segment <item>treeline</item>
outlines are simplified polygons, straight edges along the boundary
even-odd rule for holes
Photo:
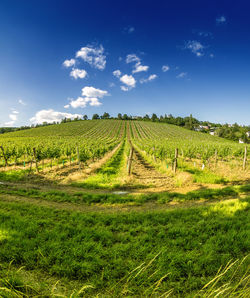
[[[129,120],[133,120],[146,121],[159,122],[171,124],[184,127],[188,129],[193,129],[201,123],[207,124],[209,122],[202,122],[192,117],[192,115],[183,118],[181,117],[175,117],[171,114],[158,117],[154,112],[150,118],[150,116],[146,114],[145,116],[130,116],[126,114],[124,114],[118,113],[117,117],[110,117],[109,113],[104,112],[106,113],[100,116],[97,114],[92,115],[92,120],[97,119],[108,119]],[[86,114],[82,117],[86,119]]]
[[[22,126],[20,127],[0,127],[0,134],[11,132],[22,130],[33,128],[30,126]]]
[[[125,114],[118,113],[117,117],[112,117],[109,113],[105,112],[103,115],[93,114],[90,119],[86,114],[82,116],[82,118],[77,117],[76,119],[65,118],[58,122],[49,123],[45,122],[44,123],[35,125],[18,127],[6,127],[0,128],[0,134],[15,131],[29,129],[34,127],[38,127],[50,125],[70,122],[75,121],[104,119],[132,120],[166,123],[179,126],[187,129],[192,130],[199,131],[204,133],[208,133],[224,138],[235,141],[240,141],[244,143],[250,143],[250,126],[241,126],[236,123],[231,125],[232,124],[224,124],[214,123],[207,121],[201,121],[195,118],[191,115],[186,117],[175,117],[171,114],[158,116],[154,113],[150,116],[146,114],[145,116],[133,116]]]
[[[243,143],[250,143],[250,126],[241,126],[236,123],[235,124],[228,126],[230,125],[223,125],[217,129],[219,130],[216,131],[216,135],[230,140],[239,141]]]

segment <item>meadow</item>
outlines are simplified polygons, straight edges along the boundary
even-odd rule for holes
[[[250,297],[249,281],[250,195],[249,145],[240,144],[210,135],[187,130],[173,125],[139,121],[99,120],[83,120],[4,134],[0,136],[0,296],[6,297]]]

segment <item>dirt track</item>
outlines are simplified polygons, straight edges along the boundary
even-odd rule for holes
[[[160,192],[163,188],[165,190],[169,190],[174,188],[174,184],[173,179],[165,174],[158,172],[154,167],[147,163],[136,149],[134,151],[132,166],[132,181],[136,184],[143,185],[152,188],[157,188]]]

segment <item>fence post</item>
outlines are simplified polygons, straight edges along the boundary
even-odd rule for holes
[[[156,162],[155,151],[155,147],[153,147],[153,158],[154,162]]]
[[[77,146],[77,155],[79,167],[79,171],[81,171],[81,164],[79,150],[79,146]]]
[[[215,166],[217,166],[217,161],[218,155],[217,148],[215,151]]]
[[[25,168],[26,166],[26,162],[28,165],[28,159],[27,161],[28,157],[27,159],[27,153],[25,153],[24,156],[24,161],[23,159],[24,165]]]
[[[177,167],[178,152],[178,148],[176,148],[175,151],[174,165],[173,166],[174,173],[176,173]]]
[[[246,167],[247,155],[247,146],[245,146],[244,156],[243,161],[243,169],[244,171]]]
[[[29,173],[31,173],[32,169],[33,158],[32,157],[30,164],[30,168]]]
[[[135,148],[131,147],[130,153],[128,161],[128,175],[130,175],[131,174],[132,162],[133,155],[134,149]]]
[[[36,167],[37,172],[39,172],[37,161],[36,152],[35,146],[33,149],[33,153],[35,161]]]

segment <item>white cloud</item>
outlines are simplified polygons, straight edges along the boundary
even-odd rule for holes
[[[133,69],[132,73],[144,72],[142,71],[146,72],[149,68],[149,66],[143,65],[141,64],[141,60],[137,55],[133,54],[128,54],[130,55],[127,55],[126,59],[126,63],[129,63],[136,62],[134,66],[134,71]]]
[[[76,61],[74,60],[76,59],[68,59],[70,60],[66,60],[63,62],[63,66],[68,67],[66,68],[74,66]]]
[[[121,90],[126,91],[127,91],[135,87],[136,85],[136,81],[132,75],[126,75],[128,74],[124,75],[120,78],[120,81],[127,86],[123,86],[122,85]]]
[[[87,106],[88,102],[90,106],[100,106],[102,104],[97,97],[78,97],[77,99],[70,102],[71,107],[74,108],[84,108]]]
[[[155,74],[150,75],[147,79],[141,79],[140,82],[141,84],[149,82],[157,78],[157,75]]]
[[[85,108],[87,104],[86,98],[80,97],[79,96],[76,100],[72,100],[70,104],[72,108]]]
[[[8,121],[10,122],[5,122],[4,125],[6,126],[10,126],[10,127],[14,125],[15,121]]]
[[[207,31],[193,30],[192,32],[197,35],[205,38],[213,38],[213,34],[211,32]]]
[[[102,98],[107,95],[108,95],[108,92],[104,90],[99,89],[92,87],[87,86],[87,87],[82,88],[82,94],[83,96],[91,98],[92,97]]]
[[[150,75],[148,79],[149,81],[153,80],[157,78],[157,75],[155,74],[151,75]]]
[[[146,72],[149,68],[149,66],[140,65],[142,64],[139,62],[137,64],[136,62],[135,68],[132,72],[132,73],[136,73],[145,71]]]
[[[67,109],[71,106],[68,104],[63,107],[66,109]]]
[[[131,54],[127,55],[126,59],[126,63],[136,62],[140,62],[140,58],[134,54]]]
[[[89,63],[91,66],[100,70],[104,70],[106,65],[106,57],[104,54],[104,49],[102,45],[99,46],[101,47],[97,47],[95,48],[92,46],[83,47],[76,53],[76,57],[79,58],[79,57],[83,59],[85,63],[86,62]]]
[[[203,52],[205,47],[198,41],[192,40],[194,41],[188,41],[185,46],[184,49],[188,49],[189,50],[193,53],[198,57],[203,56],[204,54]]]
[[[100,103],[98,99],[99,98],[88,98],[89,104],[92,106],[98,106],[102,105],[101,101]]]
[[[210,32],[205,32],[207,31],[203,32],[205,31],[202,31],[198,32],[198,35],[204,37],[208,37],[213,38],[213,34]]]
[[[4,123],[5,126],[13,126],[14,124],[17,120],[17,115],[19,112],[13,109],[12,110],[11,114],[9,114],[9,117],[10,121]]]
[[[91,106],[100,106],[102,103],[98,100],[101,98],[108,95],[108,92],[104,90],[99,89],[92,87],[87,86],[87,87],[82,88],[82,96],[78,97],[76,100],[70,99],[71,101],[69,105],[63,106],[67,109],[70,105],[73,108],[85,108],[87,105],[88,104]]]
[[[134,32],[135,30],[136,29],[132,26],[127,26],[129,27],[125,27],[124,30],[125,33],[129,33],[129,34]]]
[[[18,103],[22,105],[26,105],[26,104],[21,98],[20,100],[19,98]]]
[[[115,86],[115,83],[111,82],[110,84],[109,82],[109,87],[111,87],[111,88]]]
[[[180,74],[175,77],[178,78],[183,78],[187,76],[187,73],[185,72],[181,72]]]
[[[222,15],[222,16],[216,18],[216,22],[219,26],[219,24],[224,24],[226,21],[226,17]]]
[[[163,72],[167,72],[170,68],[168,65],[164,65],[163,64],[162,69]]]
[[[121,71],[119,70],[115,70],[114,72],[113,70],[113,75],[118,78],[121,76]]]
[[[86,71],[82,69],[83,70],[79,69],[74,69],[70,72],[70,76],[71,76],[76,79],[79,78],[83,79],[84,78],[87,76],[87,72]]]
[[[122,86],[120,87],[122,91],[129,91],[131,88],[124,86]]]
[[[16,121],[17,119],[17,115],[15,114],[9,114],[9,118],[13,121]]]
[[[69,118],[73,119],[79,117],[81,117],[81,115],[61,112],[54,111],[53,109],[49,109],[47,110],[42,110],[37,112],[34,117],[31,118],[30,121],[35,124],[41,124],[44,122],[52,123],[53,121],[58,122],[65,118]]]

